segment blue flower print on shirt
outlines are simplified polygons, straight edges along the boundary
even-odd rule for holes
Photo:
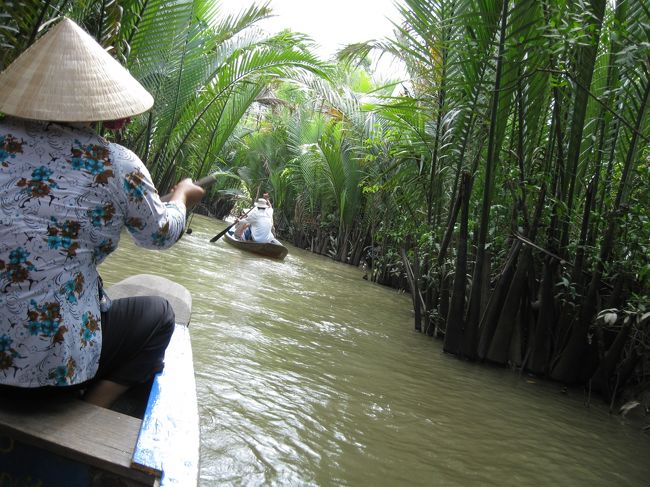
[[[56,385],[61,386],[67,385],[71,383],[76,371],[76,363],[71,357],[66,364],[56,367],[50,371],[48,377],[55,381]]]
[[[68,370],[66,366],[59,366],[49,373],[49,378],[54,379],[57,386],[63,386],[67,385],[66,377],[68,374]]]
[[[33,171],[31,175],[31,179],[22,178],[15,184],[19,187],[23,187],[22,192],[34,197],[42,197],[50,195],[50,190],[58,187],[57,183],[49,177],[53,174],[53,171],[45,166],[40,166]]]
[[[19,140],[10,134],[0,135],[0,165],[4,167],[8,167],[9,165],[7,161],[11,158],[15,158],[17,153],[22,153],[23,151],[22,146],[25,141]]]
[[[31,321],[27,324],[27,328],[28,330],[30,335],[35,336],[39,334],[41,328],[41,324],[37,321]]]
[[[85,171],[94,176],[95,183],[103,185],[107,184],[109,178],[115,176],[111,168],[112,164],[109,151],[107,147],[101,145],[87,144],[83,144],[76,139],[71,149],[72,156],[69,160],[72,168],[79,171]]]
[[[68,257],[74,257],[79,246],[78,240],[80,228],[81,227],[79,222],[71,220],[66,220],[61,224],[53,216],[51,219],[52,224],[48,225],[48,235],[46,239],[49,248],[62,250],[66,253]]]
[[[8,335],[1,335],[0,338],[0,353],[2,353],[6,352],[10,350],[10,346],[13,341]]]
[[[167,222],[162,228],[156,232],[152,233],[152,243],[157,246],[164,247],[169,240],[169,225]]]
[[[18,247],[11,251],[9,255],[9,262],[7,263],[0,259],[0,278],[4,282],[6,281],[5,289],[12,284],[19,284],[27,281],[32,282],[30,278],[30,271],[35,270],[35,266],[27,258],[31,255],[22,247]]]
[[[19,247],[10,252],[10,263],[16,265],[21,264],[28,263],[27,258],[30,254],[23,248]]]
[[[77,303],[79,297],[83,291],[84,277],[82,273],[79,272],[74,275],[73,279],[69,280],[61,287],[60,291],[66,298],[69,303]]]
[[[115,208],[112,203],[110,203],[103,206],[99,206],[89,211],[89,215],[93,226],[97,227],[101,227],[102,225],[106,225],[111,222],[115,213]]]
[[[32,172],[32,180],[39,181],[47,181],[52,173],[52,170],[48,168],[45,166],[40,166]]]
[[[85,160],[80,157],[75,157],[70,160],[71,166],[73,170],[80,170],[84,169],[85,165]]]
[[[52,344],[63,342],[63,336],[68,329],[62,325],[62,318],[60,312],[60,305],[56,302],[46,302],[40,306],[33,298],[30,302],[31,307],[27,314],[28,318],[27,327],[30,335],[34,336],[38,335],[44,338],[52,338]]]
[[[59,322],[52,320],[43,320],[40,325],[42,334],[46,336],[53,336],[57,333],[59,326]]]
[[[85,312],[82,317],[82,326],[80,330],[80,334],[82,346],[86,347],[96,336],[98,330],[99,332],[99,324],[97,318],[95,318],[91,312]]]
[[[17,351],[10,347],[13,341],[8,335],[0,335],[0,371],[8,369],[14,365],[14,358],[19,357]]]
[[[135,171],[125,175],[124,183],[124,187],[130,199],[138,202],[142,201],[142,200],[147,193],[146,189],[144,185],[145,177],[143,173],[139,171]]]
[[[105,168],[103,161],[96,160],[92,159],[86,161],[86,168],[91,174],[96,175],[103,173]]]

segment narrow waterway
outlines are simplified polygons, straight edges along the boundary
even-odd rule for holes
[[[166,253],[136,249],[127,236],[99,271],[108,285],[135,273],[160,274],[186,286],[193,295],[192,339],[201,423],[201,486],[313,485],[386,486],[543,486],[634,486],[647,485],[650,478],[650,436],[628,419],[609,415],[597,398],[588,409],[580,392],[561,393],[559,385],[538,382],[509,371],[461,361],[442,353],[441,343],[412,331],[410,297],[363,280],[361,271],[291,247],[284,263],[246,254],[220,241],[212,244],[207,241],[225,227],[222,222],[197,216],[192,221],[193,232]]]

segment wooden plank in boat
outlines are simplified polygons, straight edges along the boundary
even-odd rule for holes
[[[84,479],[91,478],[96,480],[99,476],[114,482],[119,480],[124,485],[155,485],[158,478],[130,468],[131,458],[141,422],[139,419],[92,405],[73,397],[59,397],[44,402],[3,398],[0,405],[0,484],[15,485],[86,485]],[[55,476],[65,474],[67,478],[63,484],[57,482],[62,479]]]

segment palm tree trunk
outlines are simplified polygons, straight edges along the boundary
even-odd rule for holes
[[[467,274],[467,253],[469,206],[471,179],[471,175],[466,172],[462,174],[461,183],[461,191],[462,199],[458,248],[457,252],[456,267],[451,301],[447,318],[443,348],[445,352],[456,354],[460,354],[462,350],[463,325],[465,302],[466,276]]]
[[[463,336],[462,354],[471,359],[476,358],[476,354],[478,338],[478,327],[481,313],[482,289],[485,280],[488,276],[484,276],[484,264],[491,205],[494,174],[498,159],[497,142],[497,132],[498,114],[504,58],[508,13],[508,0],[503,0],[501,14],[501,23],[498,47],[498,53],[493,94],[491,104],[491,114],[488,141],[488,148],[485,167],[482,210],[477,245],[477,254],[472,282],[467,314]]]
[[[576,174],[580,152],[589,95],[587,90],[591,84],[598,49],[600,33],[606,5],[606,0],[590,0],[588,22],[585,31],[590,33],[591,39],[587,42],[579,45],[577,55],[577,79],[576,88],[573,104],[573,110],[570,125],[569,143],[567,151],[567,170],[564,184],[569,184],[568,192],[562,191],[566,196],[567,212],[562,225],[561,248],[566,248],[569,241],[570,224],[574,203],[574,194],[576,182]]]
[[[480,333],[477,354],[480,359],[485,359],[489,350],[503,305],[506,295],[508,289],[516,270],[516,266],[521,248],[521,242],[516,240],[509,251],[508,256],[503,266],[496,285],[489,298],[488,303],[482,316],[479,329]]]
[[[520,305],[526,289],[526,282],[529,272],[532,272],[532,248],[527,246],[519,256],[514,275],[511,280],[504,280],[503,284],[499,282],[499,292],[505,294],[502,309],[496,311],[498,318],[495,324],[489,324],[494,329],[494,333],[489,342],[490,346],[485,355],[486,359],[496,363],[505,364],[509,357],[510,346],[513,332],[516,328],[517,315],[520,309]],[[540,223],[545,201],[545,191],[543,186],[538,199],[532,224],[528,236],[531,241],[535,240]],[[507,292],[501,289],[502,285]],[[512,269],[508,273],[512,275]]]
[[[554,379],[569,383],[578,381],[584,372],[580,366],[587,349],[587,331],[596,312],[598,292],[603,271],[611,256],[622,210],[622,205],[626,202],[629,189],[629,177],[636,155],[639,138],[639,130],[644,119],[650,91],[650,79],[647,79],[645,88],[640,103],[635,126],[628,150],[612,212],[610,214],[608,226],[601,245],[600,256],[596,263],[586,295],[583,301],[579,315],[576,322],[570,331],[567,343],[558,359],[554,365],[551,375]]]

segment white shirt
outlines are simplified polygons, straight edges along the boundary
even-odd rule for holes
[[[252,237],[254,241],[264,243],[269,242],[275,238],[272,232],[273,222],[273,212],[272,208],[255,208],[243,219],[239,221],[242,223],[246,223],[250,224]]]
[[[76,384],[95,377],[101,351],[101,318],[98,287],[99,276],[96,268],[117,246],[122,229],[126,227],[140,246],[159,249],[171,246],[181,236],[185,223],[185,206],[177,203],[162,203],[143,163],[128,149],[106,141],[90,129],[67,125],[6,118],[0,122],[0,384],[24,387]]]

